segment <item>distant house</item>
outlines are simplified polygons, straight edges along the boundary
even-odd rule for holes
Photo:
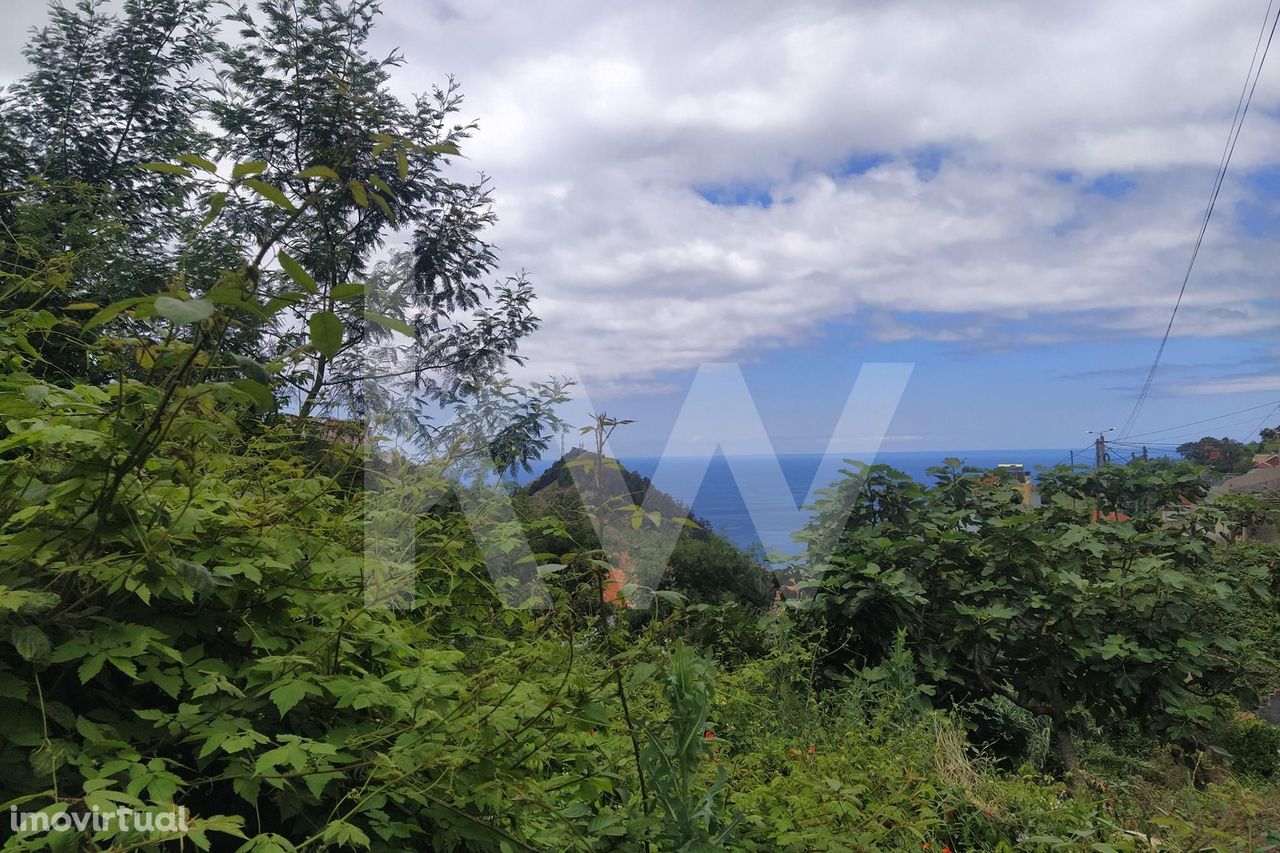
[[[1209,491],[1210,496],[1225,494],[1250,495],[1262,502],[1280,507],[1280,466],[1272,465],[1263,467],[1257,467],[1244,474],[1229,478]],[[1251,531],[1250,536],[1266,541],[1276,541],[1280,534],[1273,525],[1266,525]]]
[[[1267,502],[1280,504],[1280,467],[1269,465],[1255,468],[1244,474],[1229,478],[1211,490],[1210,494],[1248,494]]]
[[[1012,485],[1019,494],[1023,505],[1030,507],[1038,507],[1040,503],[1040,496],[1037,491],[1030,471],[1021,463],[1001,463],[996,466],[994,473],[983,479],[985,484],[994,485],[1001,483]]]
[[[1252,463],[1251,467],[1254,469],[1267,469],[1280,467],[1280,453],[1272,452],[1255,454],[1252,458]]]
[[[304,418],[291,414],[285,414],[284,421],[294,428],[311,430],[323,437],[327,442],[348,444],[354,446],[359,445],[363,439],[367,426],[363,421],[344,420],[332,418]]]
[[[1100,521],[1115,522],[1123,522],[1131,520],[1131,516],[1121,512],[1115,511],[1105,513],[1097,509],[1091,510],[1091,521],[1098,524]]]

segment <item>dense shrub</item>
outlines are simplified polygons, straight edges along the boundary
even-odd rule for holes
[[[1263,779],[1272,779],[1280,769],[1280,728],[1253,717],[1243,717],[1230,720],[1221,738],[1222,747],[1228,752],[1231,767],[1239,773]]]
[[[1043,477],[1046,506],[1029,512],[1014,491],[976,472],[953,466],[936,470],[937,484],[929,489],[883,467],[873,467],[836,485],[807,534],[830,554],[818,585],[817,606],[827,619],[832,660],[878,661],[903,629],[928,674],[957,701],[999,696],[1050,721],[1061,764],[1070,773],[1079,767],[1072,740],[1085,723],[1127,718],[1165,737],[1194,743],[1222,711],[1210,698],[1245,687],[1238,656],[1242,640],[1229,618],[1243,600],[1265,600],[1264,576],[1256,565],[1224,566],[1214,559],[1213,538],[1230,513],[1213,507],[1184,508],[1181,499],[1204,494],[1195,468],[1139,464],[1080,473],[1059,470]]]
[[[714,534],[703,538],[682,534],[668,562],[668,572],[663,581],[663,587],[678,590],[697,602],[714,603],[732,602],[754,609],[762,608],[774,599],[774,587],[769,572],[750,556],[722,537]]]

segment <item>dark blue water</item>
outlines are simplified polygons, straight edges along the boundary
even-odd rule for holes
[[[843,457],[828,457],[821,454],[793,454],[777,456],[738,456],[731,461],[718,454],[708,464],[705,459],[676,457],[663,460],[663,473],[669,483],[695,483],[696,495],[691,501],[694,514],[710,523],[713,529],[743,548],[762,548],[766,553],[780,555],[794,554],[800,551],[793,537],[810,515],[802,511],[821,468],[824,487],[835,479]],[[1066,449],[880,452],[873,461],[891,466],[921,482],[932,482],[926,470],[940,465],[947,456],[963,459],[967,465],[987,469],[1003,463],[1020,463],[1028,469],[1066,463],[1070,454]],[[657,474],[660,460],[655,457],[633,457],[620,460],[632,471],[651,478]],[[551,464],[545,461],[518,479],[527,482]],[[773,488],[779,466],[789,494]],[[677,488],[666,488],[676,497],[688,500]],[[697,474],[706,465],[706,471],[698,487]],[[1076,462],[1089,461],[1077,451]]]

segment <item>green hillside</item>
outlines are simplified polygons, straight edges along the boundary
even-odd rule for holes
[[[614,459],[606,458],[602,464],[620,477],[626,491],[597,512],[615,554],[625,553],[630,564],[654,563],[655,588],[680,592],[696,603],[734,602],[754,608],[763,608],[772,602],[777,585],[772,572],[764,568],[761,558],[746,553],[713,530],[709,523],[694,516],[690,509]],[[593,477],[591,468],[597,457],[591,452],[573,448],[517,493],[528,501],[519,503],[528,522],[545,513],[563,522],[567,536],[559,540],[544,538],[535,539],[535,549],[558,553],[572,542],[586,551],[602,547],[587,513],[575,481],[575,468],[589,491]],[[648,513],[656,513],[667,528],[684,520],[670,552],[648,535],[652,520],[639,530],[632,529],[632,519],[640,506]]]

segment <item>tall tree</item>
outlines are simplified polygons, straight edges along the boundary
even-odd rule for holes
[[[77,252],[79,294],[70,295],[105,300],[121,297],[122,288],[144,292],[160,290],[177,270],[173,244],[191,229],[190,212],[180,202],[190,187],[172,172],[139,170],[138,165],[205,151],[210,139],[198,126],[215,23],[208,0],[127,0],[120,15],[107,14],[97,0],[82,0],[74,8],[51,4],[49,24],[37,30],[23,52],[32,70],[6,93],[2,134],[11,141],[0,176],[7,193],[27,190],[17,223],[22,237],[48,247]]]
[[[327,404],[362,411],[396,379],[436,403],[454,400],[459,391],[481,382],[515,354],[517,341],[537,325],[529,307],[533,292],[521,278],[490,287],[497,256],[482,234],[494,218],[485,181],[463,182],[448,177],[448,158],[476,127],[456,119],[462,100],[453,81],[405,104],[388,91],[389,72],[402,62],[398,53],[377,59],[368,53],[368,38],[379,11],[376,2],[340,4],[331,0],[263,0],[255,14],[243,6],[230,17],[239,26],[238,39],[221,49],[218,93],[210,108],[219,128],[218,155],[262,166],[260,178],[296,199],[315,198],[320,187],[336,183],[345,191],[323,195],[291,229],[277,256],[285,274],[275,278],[276,293],[289,292],[294,323],[285,322],[276,342],[277,353],[292,351],[310,335],[326,340],[311,351],[307,367],[292,376],[304,416]],[[295,214],[263,198],[228,212],[235,229],[272,231]],[[409,248],[377,256],[390,237],[406,230],[413,234]],[[413,339],[408,347],[396,332]]]
[[[1247,448],[1240,442],[1226,437],[1220,438],[1207,436],[1195,441],[1187,442],[1177,447],[1177,452],[1185,459],[1221,472],[1232,472],[1247,466]]]
[[[42,375],[97,375],[98,363],[85,357],[76,341],[86,334],[64,314],[65,306],[85,302],[105,305],[125,297],[160,293],[181,279],[186,289],[206,289],[235,257],[225,230],[197,230],[199,214],[185,202],[192,189],[175,170],[144,170],[140,165],[205,151],[210,141],[199,125],[215,23],[210,0],[127,0],[118,14],[109,14],[101,1],[82,0],[73,7],[51,4],[49,24],[35,31],[24,52],[32,70],[4,93],[0,121],[0,198],[10,238],[0,253],[0,269],[16,282],[35,282],[28,274],[45,259],[60,256],[69,286],[40,293],[28,286],[11,288],[0,304],[4,310],[38,305],[52,312],[46,334],[31,341],[43,354],[36,370]]]

